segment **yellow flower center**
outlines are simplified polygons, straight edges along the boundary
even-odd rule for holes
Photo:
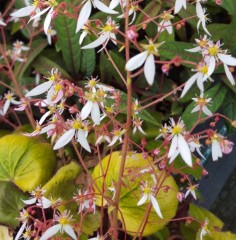
[[[143,193],[147,195],[151,193],[151,191],[150,187],[146,186],[145,187],[143,190]]]
[[[216,56],[218,52],[218,48],[215,46],[211,47],[208,49],[210,55],[212,56]]]
[[[48,3],[50,6],[55,7],[59,4],[58,3],[56,0],[49,0]]]
[[[72,124],[72,128],[76,129],[77,130],[81,129],[82,127],[82,122],[77,120],[74,120]]]
[[[114,136],[120,136],[121,135],[121,131],[119,130],[114,130]]]
[[[96,85],[96,78],[95,80],[94,78],[90,80],[88,84],[91,88],[95,87]]]
[[[170,13],[165,13],[161,18],[165,19],[164,20],[164,21],[168,21],[174,18],[173,17]]]
[[[207,41],[205,40],[200,40],[200,42],[198,42],[198,45],[203,48],[204,47],[208,46],[207,45]]]
[[[59,223],[62,225],[65,225],[69,223],[67,222],[69,222],[67,217],[62,217],[59,219]]]
[[[156,51],[156,49],[154,45],[152,44],[148,46],[148,53],[151,54],[155,53]]]
[[[13,97],[11,93],[9,93],[5,95],[5,97],[7,100],[11,100]]]
[[[206,99],[207,98],[200,98],[199,96],[197,103],[199,105],[206,105],[207,104]]]
[[[110,32],[114,31],[115,27],[112,25],[107,25],[103,28],[103,32]]]
[[[208,72],[208,67],[209,66],[205,65],[204,66],[200,68],[200,72],[204,73],[202,74],[207,74]]]
[[[38,0],[34,0],[32,4],[33,6],[37,6],[39,3],[39,1]]]
[[[174,135],[177,135],[181,133],[182,129],[182,127],[178,125],[177,125],[173,127],[172,132]]]

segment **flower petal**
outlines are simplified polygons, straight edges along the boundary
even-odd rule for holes
[[[4,116],[7,112],[10,106],[10,100],[6,100],[3,107],[3,114]]]
[[[212,157],[213,161],[219,160],[217,159],[220,157],[222,157],[222,152],[219,142],[215,140],[213,140],[212,143]]]
[[[178,137],[176,134],[172,139],[171,144],[168,155],[168,158],[170,158],[175,152],[177,148],[178,144]]]
[[[26,6],[28,7],[24,7],[10,14],[10,16],[15,17],[23,17],[30,16],[32,12],[34,12],[36,8],[35,6]]]
[[[91,152],[91,150],[87,140],[85,132],[82,130],[78,130],[77,135],[77,142],[79,142],[84,149],[85,149],[89,152]]]
[[[235,58],[230,55],[223,54],[219,54],[217,55],[220,60],[225,64],[231,66],[236,66],[236,58]]]
[[[184,97],[184,96],[188,91],[194,83],[196,80],[198,76],[198,73],[197,73],[193,75],[186,83],[183,90],[181,95],[180,98]]]
[[[63,229],[64,229],[67,234],[75,240],[77,240],[77,238],[73,229],[69,224],[66,224]]]
[[[144,66],[144,74],[149,85],[152,85],[154,81],[155,71],[155,62],[153,54],[150,54],[147,58],[145,63]]]
[[[141,198],[137,204],[137,206],[143,205],[147,200],[147,194],[143,194],[142,198]]]
[[[75,129],[71,129],[67,131],[57,140],[57,141],[53,148],[53,150],[56,150],[64,146],[69,143],[72,139],[75,133]]]
[[[34,204],[34,202],[35,204],[37,199],[35,198],[31,198],[33,199],[26,200],[22,200],[25,204],[30,205]]]
[[[109,34],[103,34],[99,36],[99,38],[89,44],[82,47],[81,49],[88,49],[95,48],[101,45],[109,39]]]
[[[52,6],[46,17],[44,21],[44,31],[46,35],[48,32],[49,27],[52,19],[53,8]]]
[[[208,116],[211,116],[212,114],[212,112],[205,106],[203,106],[202,109],[203,113]]]
[[[126,66],[125,66],[128,71],[132,71],[140,67],[145,61],[148,55],[148,51],[143,51],[145,52],[142,52],[138,54],[130,59],[129,60],[126,64]]]
[[[150,197],[152,205],[158,216],[163,219],[163,215],[162,214],[158,203],[156,199],[152,194]]]
[[[224,63],[224,67],[226,75],[228,79],[232,85],[235,85],[235,81],[234,78],[227,65]]]
[[[100,124],[100,111],[99,106],[97,102],[94,102],[93,105],[92,109],[91,114],[92,119],[95,124],[98,125]]]
[[[25,95],[26,97],[30,97],[39,95],[43,93],[44,93],[49,90],[49,88],[53,85],[53,81],[48,81],[46,82],[41,84],[34,88]]]
[[[15,238],[13,239],[16,240],[20,239],[22,234],[26,227],[27,222],[24,222],[18,232]]]
[[[59,232],[61,228],[61,224],[56,224],[58,225],[55,225],[51,227],[45,232],[44,233],[40,239],[41,240],[47,240],[51,238],[53,236],[58,232]]]
[[[93,106],[93,102],[91,101],[87,101],[87,102],[84,106],[81,111],[81,118],[82,120],[86,119],[89,115],[91,111]]]
[[[90,14],[91,14],[92,6],[91,2],[89,1],[87,1],[82,8],[79,15],[77,22],[76,33],[80,31],[89,18]]]
[[[180,134],[178,136],[178,147],[180,154],[184,161],[188,166],[192,167],[192,158],[188,143],[186,141],[184,137]]]
[[[101,11],[105,13],[112,14],[118,14],[118,12],[111,9],[103,3],[102,2],[98,0],[94,0],[94,4],[96,7],[97,8]]]

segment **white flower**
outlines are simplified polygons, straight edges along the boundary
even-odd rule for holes
[[[188,185],[190,186],[186,188],[188,189],[185,194],[185,198],[187,198],[188,195],[191,194],[195,200],[197,199],[196,194],[195,192],[199,184],[194,184],[196,185]]]
[[[212,148],[212,157],[213,161],[219,160],[217,159],[223,156],[222,149],[220,143],[223,138],[220,134],[214,133],[212,137],[211,136]]]
[[[157,214],[160,218],[163,218],[163,216],[160,209],[159,205],[155,196],[154,197],[155,191],[155,189],[149,186],[147,182],[146,182],[141,186],[142,196],[138,203],[137,202],[137,206],[140,206],[146,203],[151,201],[153,207]]]
[[[103,45],[103,46],[99,51],[103,50],[103,48],[105,48],[109,40],[113,40],[111,41],[116,45],[117,45],[116,41],[116,37],[115,32],[118,27],[115,22],[110,18],[112,17],[108,17],[108,19],[105,26],[103,27],[99,37],[94,41],[89,44],[82,47],[81,49],[88,49],[95,48],[101,45]]]
[[[101,11],[105,13],[111,14],[115,14],[119,13],[111,9],[103,3],[101,1],[97,0],[87,0],[85,4],[83,6],[80,12],[77,22],[76,33],[81,30],[84,25],[88,20],[90,16],[92,10],[92,6],[99,9]]]
[[[112,140],[108,146],[109,146],[109,147],[113,145],[119,140],[121,144],[122,142],[122,137],[126,130],[124,128],[123,130],[119,129],[114,129],[113,134],[113,136]]]
[[[17,233],[17,234],[14,240],[19,240],[21,238],[22,234],[27,227],[27,223],[29,219],[29,215],[30,216],[28,212],[26,212],[28,211],[24,209],[20,212],[20,216],[19,220],[23,223],[18,232]]]
[[[197,1],[196,5],[196,9],[197,15],[199,19],[199,20],[197,24],[197,29],[199,32],[199,28],[201,24],[203,29],[208,35],[210,35],[211,37],[211,35],[207,29],[206,26],[206,22],[209,21],[210,21],[207,17],[206,13],[205,15],[206,10],[205,8],[203,9],[200,3],[200,1]]]
[[[158,28],[158,32],[162,31],[167,30],[168,33],[171,34],[172,34],[173,30],[172,24],[170,20],[174,18],[174,16],[169,13],[165,11],[164,12],[164,13],[160,18],[164,19],[159,23]]]
[[[10,106],[10,104],[19,105],[20,103],[20,102],[15,100],[14,94],[9,91],[8,90],[8,94],[7,92],[4,97],[5,101],[4,105],[3,106],[2,112],[1,112],[3,116],[6,114]]]
[[[206,218],[204,222],[201,227],[200,236],[200,240],[201,240],[205,239],[203,238],[205,235],[210,233],[208,226],[209,224],[209,220]]]
[[[145,63],[144,66],[144,74],[147,81],[149,85],[152,85],[154,81],[155,73],[156,69],[155,68],[155,61],[154,56],[159,56],[159,53],[157,48],[161,46],[164,43],[155,44],[151,41],[153,40],[149,40],[149,44],[141,44],[141,46],[147,51],[142,52],[135,56],[130,59],[129,60],[126,64],[126,66],[125,66],[128,71],[132,71],[138,68]]]
[[[72,221],[72,216],[69,215],[69,212],[65,211],[63,214],[57,215],[55,217],[55,221],[59,222],[59,224],[54,225],[45,231],[40,239],[41,240],[47,240],[49,239],[53,236],[58,232],[60,232],[62,235],[65,231],[72,239],[77,240],[77,238],[73,229],[70,222]]]
[[[188,166],[192,167],[192,160],[190,148],[186,140],[185,139],[185,135],[186,133],[184,129],[184,125],[183,121],[179,119],[178,123],[176,124],[172,117],[171,120],[171,126],[169,132],[170,130],[171,134],[169,137],[170,140],[171,138],[171,143],[168,155],[168,158],[170,158],[170,163],[176,158],[179,153],[184,161]]]
[[[182,92],[181,96],[180,96],[181,98],[185,96],[185,95],[194,83],[197,82],[197,85],[201,92],[204,92],[204,86],[203,84],[208,78],[211,79],[210,77],[214,71],[215,67],[215,65],[213,65],[208,62],[200,62],[198,65],[196,70],[192,70],[197,72],[190,78],[187,81]]]
[[[78,114],[76,118],[77,119],[69,120],[67,121],[69,126],[69,130],[66,131],[57,141],[53,148],[55,150],[61,148],[67,144],[75,137],[76,141],[85,149],[89,152],[91,152],[91,150],[87,140],[87,126],[85,122],[82,122],[81,118]]]
[[[134,21],[136,18],[136,12],[138,8],[136,4],[131,4],[130,7],[128,14],[129,16],[133,15],[133,16],[130,22],[129,23],[130,26]],[[125,18],[125,15],[123,14],[117,17],[118,18]]]
[[[196,150],[200,157],[201,156],[204,160],[205,158],[201,152],[200,150],[201,146],[200,142],[199,142],[198,138],[191,138],[188,142],[190,149],[191,152],[194,152]]]
[[[141,126],[142,126],[143,121],[139,118],[135,118],[137,117],[133,118],[133,126],[134,126],[133,130],[133,134],[135,134],[138,129],[142,134],[146,135],[146,134],[142,128]]]
[[[175,14],[179,12],[182,8],[186,9],[186,0],[176,0],[175,3],[174,12]]]
[[[105,134],[103,134],[98,137],[96,142],[95,145],[97,145],[105,141],[110,144],[111,142],[111,140],[109,136]]]
[[[212,113],[207,107],[207,106],[211,100],[211,98],[205,98],[203,92],[201,92],[200,97],[196,98],[192,98],[196,103],[196,104],[195,108],[191,111],[191,113],[196,112],[201,110],[205,115],[210,116],[212,115]]]
[[[56,35],[56,30],[55,30],[50,27],[49,27],[46,34],[47,36],[47,40],[49,45],[53,44],[52,43],[51,38],[52,40],[52,37]]]

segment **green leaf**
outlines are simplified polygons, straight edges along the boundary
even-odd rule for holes
[[[145,172],[141,173],[140,171],[147,168],[153,160],[151,157],[144,159],[141,154],[129,152],[126,158],[125,167],[123,177],[123,181],[119,203],[119,218],[122,222],[124,221],[123,226],[130,235],[135,235],[143,223],[144,217],[148,207],[148,203],[138,206],[137,203],[142,196],[142,192],[140,188],[140,183],[146,181],[150,184],[153,184],[153,180],[150,173]],[[177,186],[174,180],[171,176],[167,176],[158,170],[156,168],[155,172],[160,184],[162,181],[162,186],[169,186],[170,188],[168,192],[166,192],[162,189],[160,189],[156,197],[158,203],[164,218],[160,220],[160,219],[156,212],[151,208],[147,223],[143,232],[143,236],[152,234],[163,228],[175,215],[176,213],[178,203],[176,198]],[[103,204],[107,203],[106,199],[101,197],[101,193],[105,188],[105,191],[103,195],[111,199],[114,193],[108,189],[117,183],[121,159],[121,152],[114,152],[111,154],[104,158],[100,164],[96,166],[92,175],[93,179],[97,182],[94,187],[97,194],[96,205],[101,206],[103,200]],[[109,212],[115,207],[109,205]],[[102,177],[105,171],[106,173],[106,178]]]
[[[33,61],[43,50],[48,44],[46,40],[42,39],[36,39],[35,41],[34,39],[31,45],[31,48],[27,57],[27,61],[23,64],[19,64],[14,71],[14,73],[17,77],[17,78],[19,82],[22,78],[24,73],[29,66],[30,68],[30,66]]]
[[[22,209],[25,205],[22,200],[28,199],[28,195],[25,194],[10,182],[8,182],[0,181],[0,223],[14,227],[16,227],[19,223],[19,219],[18,221],[20,209]],[[7,238],[1,238],[0,236],[0,239],[4,239],[5,240]]]
[[[194,47],[194,45],[190,43],[182,42],[178,42],[174,41],[172,42],[167,42],[160,46],[159,50],[160,56],[168,59],[172,59],[177,56],[181,57],[184,60],[191,61],[196,63],[200,62],[201,58],[202,58],[200,54],[196,53],[196,54],[191,53],[186,51],[186,49],[190,49]],[[192,68],[194,66],[191,64],[183,64],[184,66]]]
[[[211,112],[214,113],[217,111],[222,104],[226,95],[227,91],[226,88],[222,87],[222,84],[217,84],[212,88],[206,91],[205,93],[205,97],[210,98],[212,98],[212,100],[208,107]],[[191,129],[191,127],[193,127],[196,122],[198,118],[198,112],[194,113],[191,113],[192,110],[195,106],[195,102],[191,102],[193,103],[190,103],[184,112],[182,116],[182,118],[184,122],[187,129]]]
[[[30,138],[22,135],[12,134],[4,136],[0,140],[0,181],[7,181],[12,182],[22,190],[25,191],[31,191],[40,185],[45,183],[51,176],[54,171],[55,167],[55,157],[54,153],[50,144],[40,142],[37,138]]]
[[[236,238],[236,234],[234,234],[230,232],[224,232],[210,231],[210,233],[204,236],[204,240],[223,240],[221,239],[230,240],[235,240]],[[197,240],[200,240],[200,230],[198,236]]]
[[[64,69],[53,61],[48,58],[44,56],[40,55],[41,56],[38,56],[32,64],[32,65],[36,70],[38,72],[45,76],[47,76],[49,72],[50,72],[52,68],[58,68],[59,72],[61,73],[63,77],[69,80],[73,79],[72,78]]]
[[[64,200],[68,200],[72,198],[73,198],[73,194],[76,193],[77,188],[75,184],[75,181],[81,170],[80,166],[74,162],[72,162],[60,168],[50,181],[46,183],[43,187],[46,191],[45,196],[47,197],[52,196],[53,200],[54,199],[62,198]]]
[[[69,72],[74,76],[76,76],[80,68],[81,55],[81,51],[79,43],[79,34],[75,33],[76,27],[76,23],[77,25],[76,19],[69,18],[69,17],[63,14],[59,14],[56,18],[54,22],[55,24],[55,28],[57,32],[57,36],[58,40],[57,43],[61,50],[65,64]],[[70,1],[65,1],[68,2]]]
[[[147,16],[149,16],[151,18],[157,16],[161,8],[162,4],[160,0],[155,0],[151,1],[147,4],[146,5],[143,10],[144,13],[140,13],[137,18],[135,22],[135,25],[142,23],[146,18],[147,20]],[[142,25],[140,25],[139,28],[142,28]]]
[[[212,213],[205,209],[200,207],[193,204],[190,204],[189,212],[189,216],[194,217],[192,218],[196,219],[201,222],[204,223],[207,218],[209,222],[209,226],[220,229],[222,229],[223,225],[223,222]],[[190,228],[195,229],[199,229],[199,223],[192,221],[192,222],[189,226]]]
[[[86,76],[90,77],[94,71],[96,63],[96,60],[95,49],[85,49],[82,51],[81,62],[81,73],[82,71],[85,75]],[[86,45],[92,42],[91,41],[88,35],[84,40],[83,44]]]

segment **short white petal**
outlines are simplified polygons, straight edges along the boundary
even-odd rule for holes
[[[155,62],[154,57],[151,53],[147,58],[145,63],[144,66],[144,74],[149,85],[152,85],[154,81],[155,71]]]
[[[40,239],[41,240],[47,240],[51,238],[53,236],[58,232],[59,232],[61,228],[61,224],[56,224],[58,225],[55,225],[51,227],[45,232],[44,233]]]
[[[185,51],[192,52],[198,52],[202,49],[198,46],[197,47],[190,49],[185,49]]]
[[[33,199],[26,200],[22,200],[25,204],[30,205],[34,204],[35,202],[36,204],[36,198],[31,198]]]
[[[192,109],[191,113],[192,113],[196,112],[200,110],[200,106],[198,104],[196,107]]]
[[[91,13],[92,7],[92,5],[90,1],[87,1],[82,8],[79,15],[77,22],[76,33],[81,30],[81,29],[87,21],[88,20]]]
[[[64,229],[67,234],[75,240],[77,240],[77,238],[73,229],[69,224],[66,224],[63,229]]]
[[[44,23],[44,31],[46,35],[48,33],[48,31],[52,18],[53,7],[52,6],[46,17]]]
[[[94,0],[94,4],[96,7],[97,8],[101,11],[105,13],[112,14],[118,14],[118,12],[111,9],[103,3],[102,2],[98,0]]]
[[[228,79],[232,85],[235,85],[235,81],[233,76],[228,67],[225,63],[224,66],[224,67],[226,75]]]
[[[132,71],[140,67],[145,61],[148,55],[148,51],[143,51],[145,52],[142,52],[138,54],[130,59],[129,60],[126,64],[126,66],[125,66],[128,71]]]
[[[197,73],[193,75],[186,83],[183,90],[181,95],[180,98],[184,97],[184,96],[188,91],[194,83],[196,80],[198,76],[198,73]]]
[[[160,218],[163,218],[163,216],[160,209],[159,205],[156,199],[152,194],[150,198],[151,199],[152,205],[154,209]]]
[[[185,139],[180,133],[178,136],[178,148],[181,156],[185,162],[188,166],[192,167],[192,158],[190,150],[188,144]]]
[[[143,194],[142,198],[141,198],[137,204],[137,206],[143,205],[147,200],[147,194]]]
[[[196,198],[197,200],[196,194],[194,190],[190,190],[192,195],[196,201]]]
[[[40,132],[40,134],[46,133],[47,132],[55,128],[55,125],[54,124],[50,124],[47,126],[42,128]]]
[[[109,34],[103,34],[99,36],[99,38],[89,44],[82,47],[81,49],[88,49],[95,48],[101,45],[106,42],[107,42],[107,41],[109,38]]]
[[[92,109],[91,114],[92,119],[95,124],[98,125],[100,124],[100,111],[99,106],[97,102],[94,102],[93,105]]]
[[[171,144],[168,155],[168,158],[170,158],[175,152],[177,148],[178,144],[178,137],[176,134],[172,139]]]
[[[53,148],[53,150],[56,150],[64,146],[69,143],[72,139],[75,133],[75,129],[71,129],[67,131],[57,140],[57,141]]]
[[[84,131],[82,130],[78,130],[77,137],[77,142],[79,142],[83,148],[87,150],[88,152],[92,152],[91,151],[90,147],[86,138],[86,135]]]
[[[218,58],[224,63],[227,65],[232,66],[236,66],[236,58],[235,58],[230,55],[222,54],[218,54]]]
[[[190,189],[188,189],[185,194],[185,197],[186,199],[189,194],[190,192]]]
[[[35,10],[35,6],[28,6],[23,8],[22,8],[10,14],[10,16],[15,17],[21,17],[30,16],[32,12],[36,11]]]
[[[52,206],[52,202],[48,199],[44,197],[42,197],[42,205],[44,209],[48,208]]]
[[[39,95],[43,93],[44,93],[49,90],[49,88],[53,85],[53,81],[48,81],[46,82],[41,84],[34,88],[25,95],[26,97],[30,97]]]
[[[86,119],[89,115],[91,111],[93,106],[93,102],[91,101],[87,101],[87,102],[84,106],[81,111],[81,118],[82,120]]]
[[[79,40],[79,44],[83,44],[82,43],[84,39],[87,35],[88,33],[85,31],[84,30],[80,36]]]

